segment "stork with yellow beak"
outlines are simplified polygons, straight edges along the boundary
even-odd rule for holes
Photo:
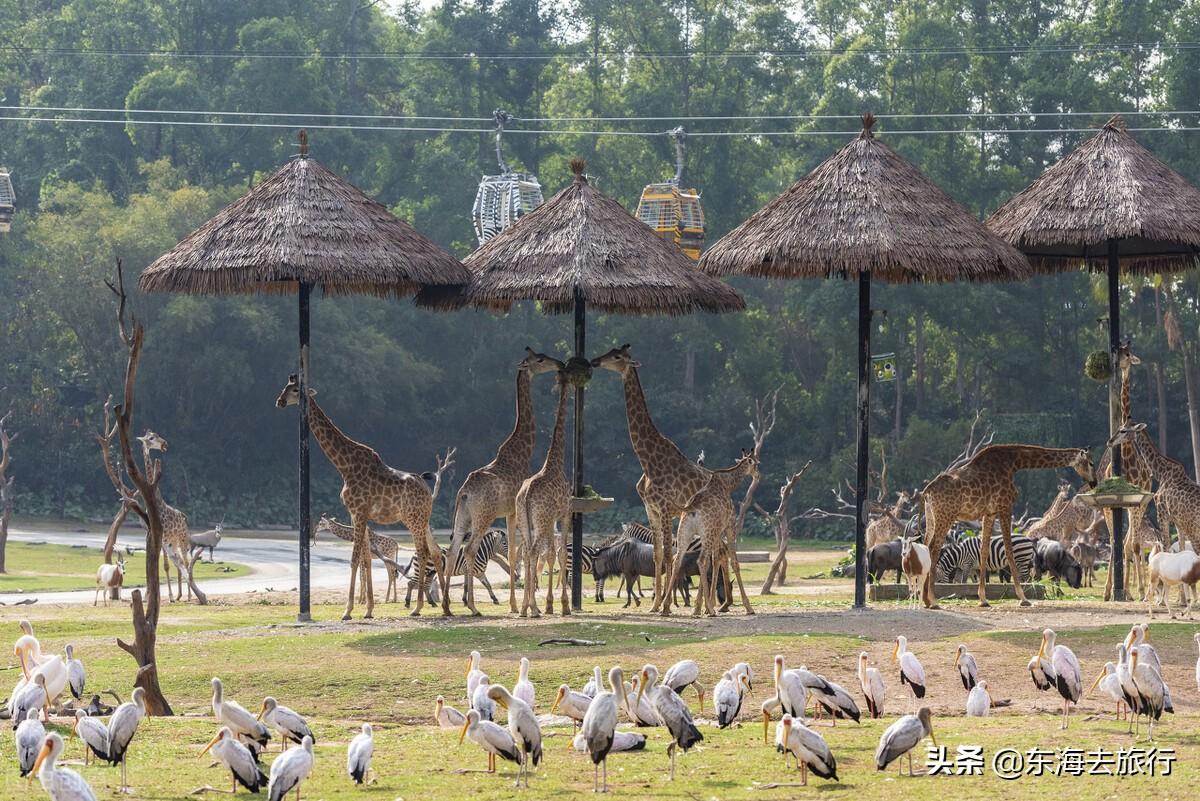
[[[926,691],[926,676],[922,664],[914,654],[907,650],[907,638],[903,635],[897,635],[893,655],[893,661],[899,664],[901,685],[907,685],[910,691],[910,708],[918,700],[924,698]]]
[[[483,671],[480,668],[481,660],[481,656],[480,652],[476,650],[471,650],[467,667],[465,672],[466,684],[466,695],[469,707],[474,697],[475,691],[484,675]]]
[[[930,710],[923,706],[915,715],[909,714],[900,718],[885,730],[879,742],[875,755],[876,768],[881,771],[894,761],[906,755],[908,756],[908,776],[914,775],[912,764],[912,752],[927,735],[936,747],[937,743],[932,727]]]
[[[467,718],[460,732],[459,745],[468,737],[488,753],[488,773],[495,773],[497,755],[520,766],[522,762],[522,754],[509,731],[495,722],[481,719],[478,711],[472,708],[467,714]]]
[[[257,793],[268,784],[268,778],[261,770],[254,755],[247,746],[238,741],[230,727],[226,726],[221,728],[200,753],[198,758],[203,756],[211,750],[215,759],[230,771],[232,778],[231,794],[235,794],[238,783],[253,793]]]
[[[1079,663],[1075,655],[1066,645],[1055,645],[1056,636],[1054,631],[1048,628],[1043,631],[1041,643],[1037,656],[1039,663],[1046,659],[1054,670],[1055,686],[1063,700],[1061,729],[1066,729],[1068,725],[1070,705],[1078,702],[1082,694],[1082,682]]]
[[[579,692],[572,691],[568,685],[564,683],[559,686],[555,700],[549,713],[556,714],[561,708],[562,714],[572,719],[574,726],[574,732],[578,732],[579,726],[584,719],[593,699]]]
[[[96,801],[96,796],[86,781],[77,773],[69,769],[56,767],[56,761],[63,751],[64,745],[62,738],[56,733],[50,733],[46,737],[28,779],[29,784],[32,784],[33,776],[37,775],[44,789],[52,801]]]
[[[1147,715],[1148,725],[1148,739],[1153,742],[1153,727],[1155,722],[1160,719],[1164,708],[1166,686],[1160,674],[1152,665],[1139,660],[1139,649],[1134,648],[1130,656],[1130,671],[1138,696],[1138,707],[1141,713]]]
[[[986,680],[979,680],[971,690],[966,703],[966,716],[971,717],[985,717],[989,714],[992,703]]]

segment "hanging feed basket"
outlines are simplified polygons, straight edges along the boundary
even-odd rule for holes
[[[1095,381],[1103,383],[1108,381],[1112,374],[1111,363],[1111,358],[1108,351],[1093,351],[1087,356],[1084,367],[1084,372],[1086,376]]]

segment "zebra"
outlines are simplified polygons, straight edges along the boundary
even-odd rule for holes
[[[978,572],[981,537],[965,537],[957,543],[947,542],[942,549],[936,570],[936,581],[944,583],[953,582],[957,579],[965,581]],[[1019,581],[1026,582],[1032,578],[1035,559],[1035,542],[1025,535],[1012,535],[1013,556],[1020,574]],[[1013,580],[1008,574],[1003,538],[995,535],[989,541],[989,571],[998,570],[1002,581]]]
[[[507,533],[502,529],[495,528],[487,530],[481,539],[474,558],[475,574],[487,591],[493,604],[499,604],[498,600],[486,576],[486,569],[490,561],[495,561],[507,570],[507,564],[500,555],[507,553]],[[406,609],[410,606],[412,594],[417,585],[416,577],[412,576],[414,556],[405,566],[401,567],[392,562],[387,565],[389,570],[396,570],[407,579],[407,587],[405,603]],[[466,548],[460,548],[456,559],[451,567],[450,576],[463,576],[466,562]],[[436,569],[432,566],[428,566],[426,576],[426,583],[432,589],[437,586],[432,582],[436,577]],[[447,548],[441,547],[440,551],[443,564],[447,558]],[[431,597],[431,603],[438,602]]]

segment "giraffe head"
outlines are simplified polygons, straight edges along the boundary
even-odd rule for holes
[[[561,361],[545,354],[533,351],[530,347],[525,347],[526,355],[518,365],[518,369],[527,373],[531,376],[554,371],[562,371],[566,365]]]
[[[1096,486],[1096,475],[1089,449],[1081,448],[1076,453],[1070,465],[1083,480],[1091,487]]]
[[[625,344],[619,348],[615,348],[604,354],[592,360],[592,368],[597,369],[604,369],[619,373],[623,376],[630,370],[642,366],[630,355],[630,344]]]
[[[293,405],[297,405],[299,401],[299,383],[297,374],[291,374],[287,383],[277,398],[275,405],[279,408],[283,408]],[[315,397],[317,393],[311,386],[308,390],[310,397]]]
[[[1108,442],[1109,447],[1117,447],[1127,444],[1134,445],[1139,437],[1145,433],[1146,427],[1146,423],[1125,423]]]
[[[1141,360],[1131,352],[1131,341],[1127,340],[1118,347],[1117,369],[1123,377],[1127,375],[1131,367],[1141,364]]]
[[[760,479],[760,461],[757,455],[751,450],[743,449],[741,457],[735,464],[735,469],[740,470],[744,475],[748,476],[753,480]]]
[[[309,539],[310,543],[317,541],[319,533],[333,534],[335,519],[326,514],[322,514],[316,525],[312,527]]]
[[[151,430],[147,430],[142,436],[136,438],[142,443],[143,449],[147,452],[154,450],[166,453],[168,447],[167,441],[159,435]]]

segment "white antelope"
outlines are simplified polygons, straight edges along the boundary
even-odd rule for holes
[[[119,556],[116,564],[102,564],[98,569],[96,575],[96,592],[94,598],[93,607],[97,606],[98,599],[103,595],[104,606],[109,606],[109,592],[115,589],[118,594],[118,602],[125,574],[125,563],[123,557]]]
[[[907,582],[910,604],[914,609],[919,604],[921,591],[924,586],[932,565],[930,552],[927,546],[920,542],[917,537],[902,538],[901,566]]]
[[[1170,617],[1175,618],[1170,602],[1170,591],[1172,587],[1180,587],[1183,605],[1183,617],[1189,617],[1194,598],[1196,582],[1200,580],[1200,556],[1188,549],[1178,552],[1161,552],[1157,543],[1151,550],[1149,558],[1149,578],[1146,593],[1149,617],[1153,617],[1156,604],[1156,595],[1159,596],[1158,602],[1165,604]]]

